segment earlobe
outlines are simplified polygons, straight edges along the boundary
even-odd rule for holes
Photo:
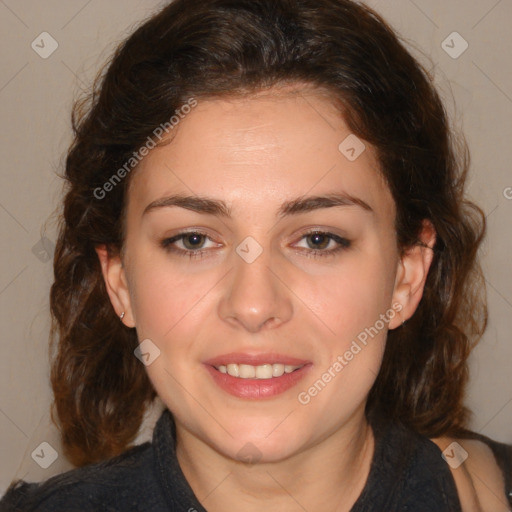
[[[422,297],[429,270],[434,256],[434,247],[436,239],[436,234],[435,229],[430,221],[424,219],[419,243],[407,249],[399,261],[396,276],[393,297],[393,303],[397,302],[401,304],[402,308],[398,316],[390,322],[389,327],[391,329],[397,328],[414,314]]]
[[[130,296],[124,267],[120,256],[110,254],[106,246],[102,245],[95,248],[99,259],[103,276],[108,294],[113,307],[122,322],[129,327],[135,327],[135,322],[132,310]]]

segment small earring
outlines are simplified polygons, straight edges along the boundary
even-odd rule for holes
[[[123,311],[120,316],[121,321],[124,317],[125,315],[125,312]]]

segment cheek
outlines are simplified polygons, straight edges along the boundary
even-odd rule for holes
[[[307,278],[300,283],[301,293],[308,308],[320,318],[338,340],[348,341],[354,338],[358,333],[374,324],[390,307],[393,289],[393,274],[389,264],[384,259],[359,253],[353,255],[327,275],[317,276],[313,279]]]
[[[396,314],[390,307],[392,292],[392,282],[382,263],[376,263],[374,258],[368,265],[364,258],[360,258],[352,265],[348,265],[329,277],[316,281],[314,287],[310,287],[308,300],[329,332],[318,340],[317,345],[319,349],[316,368],[307,381],[301,388],[298,400],[303,405],[312,404],[319,411],[328,410],[332,411],[333,404],[338,404],[337,411],[329,421],[334,421],[338,415],[355,408],[362,402],[374,383],[381,366],[389,322]],[[308,287],[304,285],[304,294]]]
[[[136,270],[132,277],[132,305],[136,319],[138,336],[163,341],[177,331],[181,324],[186,324],[189,329],[194,329],[193,325],[198,325],[197,318],[201,310],[201,302],[213,285],[209,276],[188,275],[184,272],[180,272],[159,258],[141,258],[133,265]]]
[[[389,259],[379,257],[375,250],[368,252],[363,251],[348,258],[327,276],[316,276],[315,280],[303,281],[302,292],[307,298],[305,302],[327,328],[317,342],[319,349],[317,366],[299,398],[301,404],[314,400],[318,408],[327,407],[333,403],[344,403],[349,409],[356,406],[368,392],[373,384],[381,366],[389,322],[396,313],[390,309],[393,287],[393,275]]]

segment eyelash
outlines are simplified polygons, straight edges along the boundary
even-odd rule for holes
[[[180,233],[170,238],[161,241],[161,245],[164,249],[168,251],[176,254],[179,256],[187,257],[190,259],[198,258],[202,258],[204,253],[208,252],[208,250],[197,250],[197,251],[178,249],[173,244],[178,241],[183,240],[186,236],[195,235],[203,236],[207,238],[211,238],[205,233],[200,231],[189,231]]]
[[[322,235],[327,237],[331,241],[335,241],[338,245],[336,248],[328,250],[312,249],[303,249],[306,253],[307,257],[317,258],[319,257],[323,258],[333,256],[341,251],[348,249],[351,245],[351,241],[347,239],[338,236],[332,233],[318,230],[313,230],[303,234],[300,239],[301,240],[313,235]],[[183,240],[186,236],[195,235],[203,236],[211,240],[209,236],[205,233],[200,231],[189,231],[180,233],[170,238],[165,239],[160,242],[160,244],[165,250],[190,259],[203,258],[205,253],[209,252],[209,249],[203,250],[185,250],[176,248],[173,244],[178,241]]]

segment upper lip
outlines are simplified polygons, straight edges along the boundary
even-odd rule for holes
[[[293,357],[275,353],[261,353],[257,354],[241,353],[230,353],[217,356],[208,360],[204,361],[204,364],[215,366],[225,365],[234,363],[237,364],[245,364],[255,366],[266,364],[280,364],[297,366],[301,366],[309,363],[309,361]]]

